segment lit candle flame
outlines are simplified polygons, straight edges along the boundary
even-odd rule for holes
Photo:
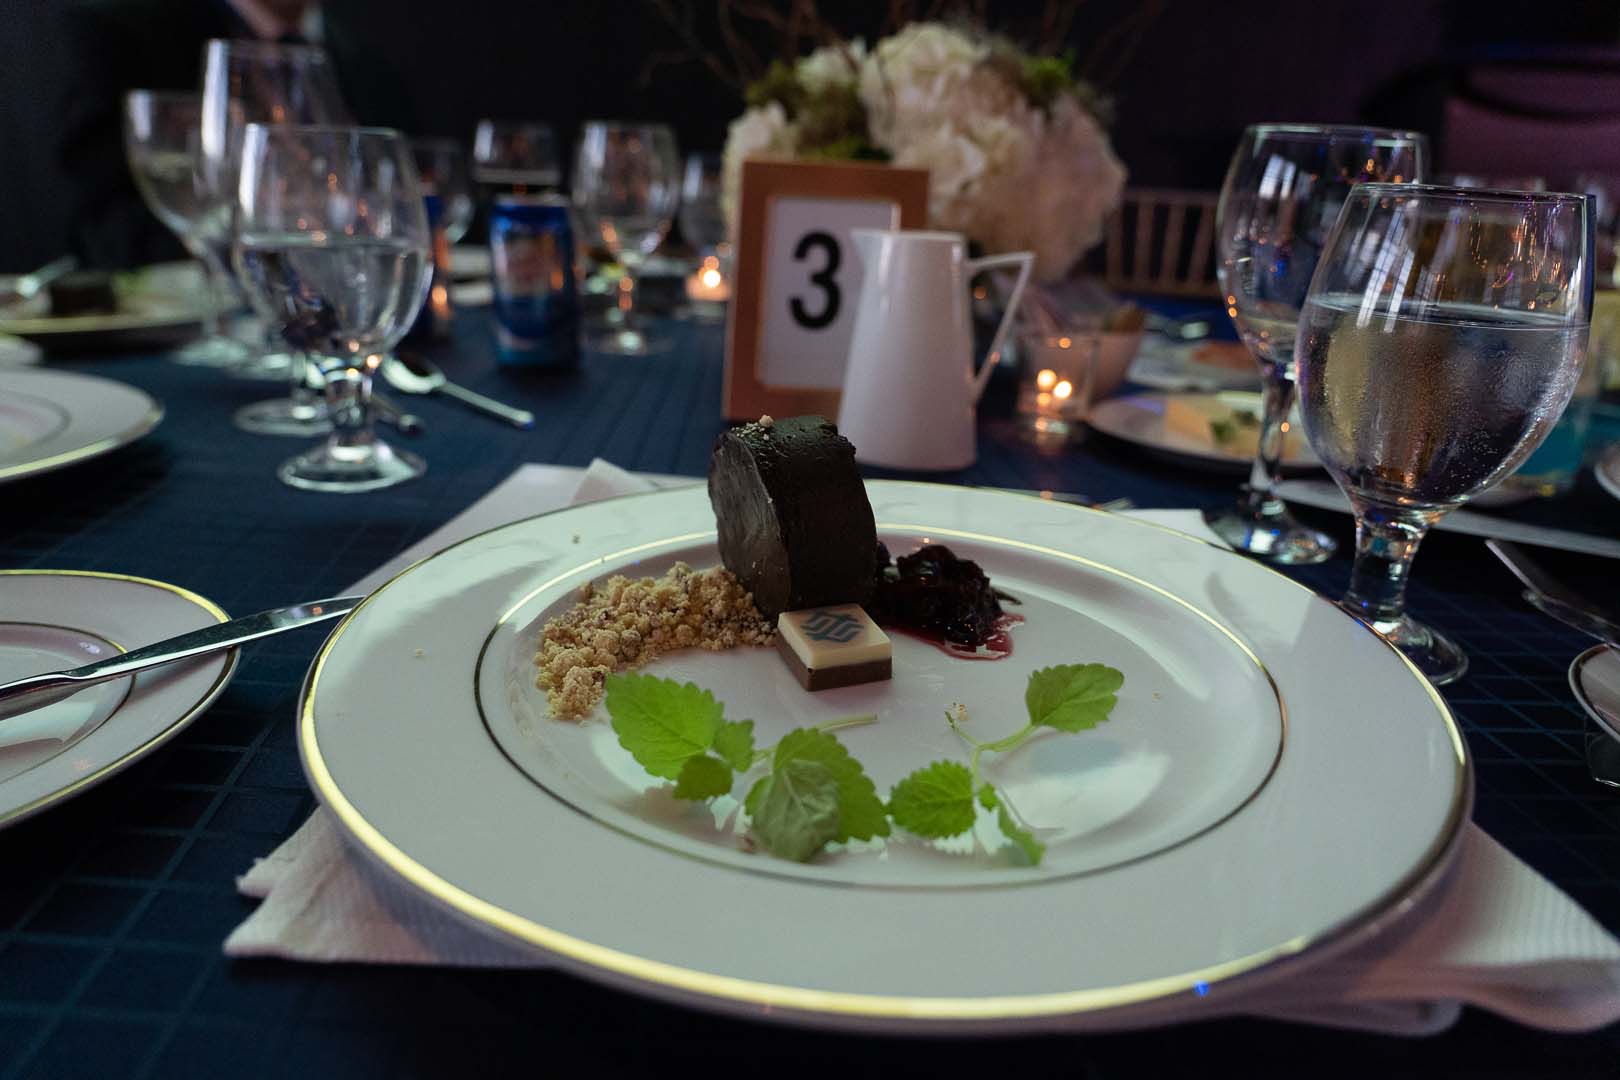
[[[1055,371],[1048,369],[1043,369],[1038,372],[1036,379],[1037,386],[1042,390],[1051,390],[1058,380]]]

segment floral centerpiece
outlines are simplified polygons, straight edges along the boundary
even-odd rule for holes
[[[730,125],[724,153],[724,208],[733,224],[742,160],[752,157],[882,161],[930,170],[930,222],[937,228],[961,233],[986,253],[1028,249],[1036,254],[1035,275],[1042,281],[1058,280],[1102,237],[1105,218],[1118,206],[1126,175],[1099,121],[1099,101],[1087,85],[1073,77],[1071,55],[1038,57],[1024,53],[1008,41],[935,22],[913,23],[867,50],[860,40],[823,46],[792,63],[778,61],[746,90],[747,111]]]

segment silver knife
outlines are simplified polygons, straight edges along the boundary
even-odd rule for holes
[[[1514,544],[1498,540],[1486,540],[1486,545],[1526,587],[1524,598],[1545,614],[1613,646],[1620,647],[1620,622],[1559,582]]]
[[[332,619],[346,614],[365,598],[358,596],[345,596],[274,609],[199,629],[73,669],[36,675],[0,685],[0,721],[66,698],[91,685],[166,664],[207,654],[305,625]]]

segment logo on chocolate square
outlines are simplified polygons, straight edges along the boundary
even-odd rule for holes
[[[836,644],[848,644],[862,633],[862,626],[858,619],[845,614],[824,610],[817,610],[807,617],[802,624],[801,628],[805,636],[813,640],[829,642]]]

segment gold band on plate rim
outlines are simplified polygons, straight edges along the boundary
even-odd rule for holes
[[[1346,946],[1372,933],[1408,909],[1446,870],[1472,799],[1473,781],[1463,737],[1445,701],[1415,666],[1364,623],[1401,661],[1433,702],[1454,748],[1455,794],[1438,835],[1410,871],[1371,903],[1316,936],[1299,936],[1259,952],[1190,972],[1111,987],[1033,995],[1008,995],[973,998],[932,998],[829,991],[754,981],[681,967],[596,944],[511,913],[443,879],[405,854],[364,817],[342,792],[324,761],[315,732],[314,698],[324,666],[340,636],[365,607],[412,569],[448,551],[520,522],[510,522],[472,535],[404,569],[374,590],[342,620],[319,649],[301,691],[298,736],[306,772],[317,795],[345,829],[374,859],[426,895],[479,923],[589,969],[741,1005],[861,1018],[915,1021],[991,1021],[1079,1014],[1131,1005],[1224,982],[1306,951]],[[1131,524],[1150,527],[1237,558],[1229,549],[1162,525],[1133,520]],[[937,491],[951,486],[908,481],[875,481],[886,486],[917,486]],[[1265,566],[1260,567],[1324,603],[1330,603],[1308,588]],[[991,491],[994,495],[1052,503],[1035,496]],[[1088,507],[1060,504],[1084,513],[1106,513]],[[572,509],[563,508],[523,520],[533,521]],[[602,501],[645,497],[659,492],[643,492]]]
[[[239,660],[239,649],[227,649],[226,662],[215,680],[199,699],[176,720],[147,740],[106,765],[64,787],[11,810],[0,811],[0,829],[7,826],[77,794],[118,772],[160,747],[177,735],[215,700],[233,675]],[[193,604],[221,623],[229,620],[228,614],[215,603],[185,588],[152,579],[107,572],[34,569],[0,569],[0,577],[38,576],[91,578],[118,581],[146,586],[173,594]]]
[[[102,380],[120,386],[144,397],[150,405],[146,414],[128,428],[85,445],[42,458],[9,465],[0,465],[0,482],[23,478],[51,471],[64,466],[95,457],[133,442],[153,430],[165,416],[164,406],[140,388],[112,380]],[[159,582],[149,582],[156,585],[164,585]],[[127,580],[147,580],[132,578]],[[111,577],[119,575],[101,575]]]

